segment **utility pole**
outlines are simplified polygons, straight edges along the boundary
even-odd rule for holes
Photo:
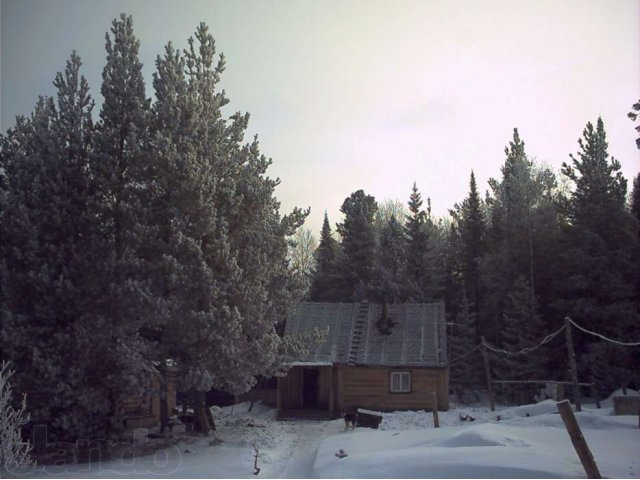
[[[492,386],[492,381],[490,371],[489,361],[484,335],[481,338],[481,349],[484,366],[487,385],[489,396],[491,411],[495,411],[495,401]]]
[[[577,412],[581,412],[581,404],[579,388],[578,384],[577,371],[575,352],[572,336],[572,331],[569,317],[565,317],[565,330],[568,356],[571,379],[573,386],[573,392],[574,400]]]

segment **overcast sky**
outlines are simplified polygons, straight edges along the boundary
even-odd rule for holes
[[[612,154],[622,163],[624,176],[630,180],[640,169],[640,155],[636,149],[634,125],[625,115],[640,97],[640,4],[639,0],[587,1],[551,1],[267,0],[173,1],[1,0],[1,130],[11,127],[17,114],[30,114],[39,94],[53,94],[52,80],[75,48],[84,62],[83,71],[99,104],[101,71],[105,63],[104,35],[120,12],[132,13],[149,96],[153,95],[151,80],[155,59],[169,40],[182,49],[200,21],[206,22],[228,62],[222,83],[231,102],[229,111],[245,111],[251,114],[249,133],[259,135],[262,151],[274,161],[269,174],[283,181],[276,191],[285,212],[296,206],[313,208],[306,226],[318,232],[326,208],[333,224],[340,220],[338,212],[344,198],[359,188],[382,199],[407,200],[414,180],[424,197],[431,197],[434,214],[441,215],[467,195],[469,172],[474,169],[482,192],[489,177],[497,177],[513,127],[518,127],[529,154],[557,169],[578,149],[577,142],[587,121],[603,116]]]

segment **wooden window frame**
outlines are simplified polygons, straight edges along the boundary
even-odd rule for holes
[[[394,370],[389,372],[389,392],[393,394],[408,394],[412,393],[412,380],[411,371],[405,370]],[[393,377],[400,374],[401,378],[406,375],[408,378],[408,390],[394,390],[393,385]],[[400,385],[402,388],[402,380],[400,380]]]

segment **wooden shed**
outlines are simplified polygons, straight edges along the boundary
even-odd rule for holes
[[[278,379],[277,406],[280,411],[323,411],[332,416],[362,408],[385,411],[431,409],[435,393],[439,411],[448,409],[449,372],[448,368],[444,303],[387,305],[386,316],[392,326],[387,332],[378,325],[383,312],[382,305],[363,303],[307,303],[298,304],[288,319],[285,331],[286,335],[302,334],[317,329],[327,332],[324,341],[303,358],[292,361],[287,375]]]
[[[161,420],[160,395],[166,396],[168,409],[170,413],[176,406],[176,391],[177,371],[175,367],[168,367],[165,369],[161,369],[153,373],[152,384],[151,390],[145,395],[128,397],[123,403],[122,407],[125,427],[130,429],[137,428],[148,428],[153,427],[159,424]]]

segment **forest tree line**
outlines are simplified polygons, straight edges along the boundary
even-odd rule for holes
[[[226,118],[222,111],[228,100],[218,84],[226,65],[204,23],[182,52],[169,43],[156,61],[152,99],[148,99],[131,18],[124,15],[114,21],[106,39],[106,59],[100,92],[103,98],[96,121],[88,83],[80,72],[81,60],[74,52],[54,81],[57,97],[40,97],[31,115],[17,117],[15,126],[0,137],[0,357],[16,369],[14,391],[26,393],[32,424],[47,424],[50,441],[105,438],[122,433],[123,400],[150,392],[152,378],[170,362],[180,365],[180,389],[194,393],[197,429],[209,429],[203,396],[211,387],[235,394],[247,391],[258,378],[282,373],[285,359],[304,351],[305,339],[282,338],[282,327],[291,304],[305,295],[314,301],[445,302],[449,316],[452,357],[469,350],[483,334],[494,344],[516,349],[555,329],[566,315],[573,315],[581,324],[615,338],[638,337],[638,177],[634,183],[631,206],[627,205],[627,186],[617,162],[608,156],[603,123],[587,124],[578,154],[563,169],[563,176],[576,187],[570,193],[560,188],[552,171],[531,161],[516,130],[507,150],[501,177],[490,182],[490,192],[482,199],[472,173],[467,197],[451,210],[450,220],[435,220],[416,185],[410,193],[407,208],[390,201],[380,205],[361,189],[348,197],[341,208],[345,218],[333,232],[326,216],[318,249],[310,247],[312,238],[301,228],[308,212],[298,209],[282,217],[274,191],[279,182],[266,175],[271,161],[261,153],[257,139],[244,141],[249,115],[237,112]],[[630,381],[632,353],[577,337],[582,375],[602,376],[610,384]],[[551,349],[525,365],[502,363],[504,376],[553,371],[565,361],[561,354]],[[477,362],[470,358],[451,372],[455,388],[473,387],[480,377],[473,373]]]
[[[344,217],[333,232],[326,212],[313,264],[306,262],[307,294],[311,301],[335,302],[368,301],[382,303],[444,301],[447,309],[452,388],[460,395],[485,384],[479,350],[462,359],[485,337],[490,344],[513,353],[534,346],[561,327],[567,315],[584,327],[614,339],[640,339],[640,255],[639,235],[640,213],[640,174],[634,178],[630,199],[627,195],[627,180],[621,175],[619,162],[609,155],[604,123],[599,117],[595,125],[588,122],[579,141],[579,151],[564,162],[559,177],[548,167],[532,160],[516,128],[506,147],[499,177],[489,179],[489,188],[483,197],[471,171],[467,196],[450,210],[448,218],[436,219],[414,183],[406,206],[387,200],[378,205],[374,197],[359,189],[346,198],[340,210]],[[621,386],[640,386],[637,370],[640,359],[639,349],[623,347],[574,333],[581,381],[595,382],[603,395]],[[492,355],[493,377],[504,380],[568,380],[566,353],[562,338],[526,355]],[[300,264],[301,251],[294,251],[295,263]],[[310,241],[298,234],[299,242]]]
[[[123,431],[123,400],[150,392],[154,376],[170,363],[180,365],[179,390],[194,392],[197,430],[207,431],[210,426],[204,409],[205,393],[214,387],[232,394],[247,392],[258,376],[271,376],[282,371],[284,359],[303,350],[305,342],[283,338],[278,331],[299,289],[287,263],[288,239],[302,224],[308,212],[297,209],[281,217],[274,189],[279,182],[266,176],[271,161],[261,154],[257,140],[244,141],[249,114],[236,113],[225,119],[221,109],[229,102],[218,84],[226,64],[205,24],[201,24],[182,53],[169,43],[157,61],[153,79],[154,101],[148,99],[131,18],[122,14],[106,36],[106,63],[100,92],[103,98],[97,122],[93,116],[94,103],[86,79],[80,74],[81,60],[74,51],[62,72],[55,75],[56,98],[40,97],[31,116],[18,116],[15,126],[0,138],[0,356],[16,369],[14,391],[26,393],[32,424],[47,424],[50,441],[107,438]]]

